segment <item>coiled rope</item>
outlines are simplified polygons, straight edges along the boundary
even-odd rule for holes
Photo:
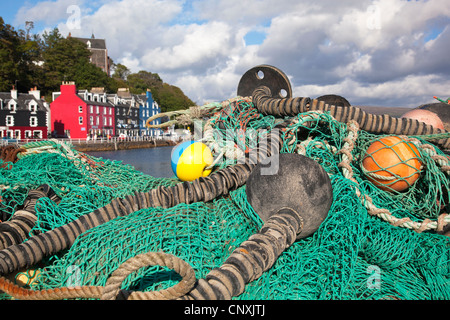
[[[302,218],[300,214],[289,208],[282,208],[268,219],[259,232],[251,236],[232,252],[221,267],[214,269],[203,279],[196,281],[195,274],[191,266],[184,261],[172,255],[160,252],[152,252],[141,254],[127,260],[114,271],[104,286],[92,286],[70,287],[42,290],[32,290],[21,288],[5,278],[0,277],[0,290],[18,299],[27,300],[56,300],[77,298],[111,300],[171,300],[175,299],[190,300],[228,300],[244,292],[245,285],[257,279],[272,266],[284,250],[294,243],[303,226]],[[168,267],[182,276],[182,280],[174,286],[160,291],[145,292],[121,290],[120,285],[131,273],[143,267],[156,265]]]
[[[186,125],[192,123],[194,119],[200,119],[213,113],[219,111],[228,105],[234,102],[237,98],[224,101],[221,103],[215,102],[206,104],[202,106],[193,106],[185,110],[180,110],[167,112],[163,113],[159,113],[150,117],[146,121],[146,126],[149,128],[164,128],[176,124]],[[152,124],[152,122],[158,119],[164,117],[168,117],[169,119],[172,117],[177,117],[173,120],[170,120],[166,122],[159,124]]]
[[[115,270],[108,280],[105,286],[90,286],[68,287],[44,290],[31,290],[20,287],[3,277],[0,277],[0,290],[5,292],[15,298],[22,300],[56,300],[81,298],[88,299],[114,300],[118,299],[141,300],[163,300],[176,299],[184,295],[190,291],[194,285],[196,280],[194,271],[191,266],[182,260],[175,256],[161,252],[150,252],[138,255],[127,260]],[[182,276],[182,280],[174,286],[161,291],[141,292],[133,292],[119,289],[124,279],[133,272],[143,267],[152,266],[158,266],[156,265],[168,267]]]
[[[78,236],[88,230],[118,217],[127,215],[140,209],[160,206],[164,208],[172,207],[180,203],[192,203],[200,201],[207,202],[217,197],[225,195],[230,191],[242,186],[248,178],[253,167],[259,162],[275,153],[279,153],[281,143],[279,136],[276,131],[270,133],[267,139],[261,141],[256,148],[260,151],[254,154],[255,158],[249,158],[246,163],[228,167],[217,171],[207,177],[203,177],[193,181],[192,183],[184,182],[171,187],[160,186],[146,193],[137,192],[124,198],[113,199],[109,204],[77,219],[70,223],[41,234],[32,237],[23,243],[12,245],[0,251],[0,275],[6,275],[24,267],[28,267],[40,261],[45,257],[59,252],[70,247]]]

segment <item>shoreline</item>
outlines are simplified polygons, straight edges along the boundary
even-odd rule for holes
[[[140,149],[160,147],[169,146],[175,146],[179,141],[163,140],[154,140],[152,141],[122,141],[100,142],[91,142],[87,143],[83,142],[78,143],[76,142],[72,142],[74,149],[80,152],[101,151],[114,151],[121,150]]]

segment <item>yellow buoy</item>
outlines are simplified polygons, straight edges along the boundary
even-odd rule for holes
[[[172,170],[179,179],[183,181],[192,181],[201,177],[206,177],[211,173],[212,169],[207,167],[212,166],[213,160],[213,156],[211,150],[204,143],[193,141],[187,141],[178,145],[173,149],[171,157]]]

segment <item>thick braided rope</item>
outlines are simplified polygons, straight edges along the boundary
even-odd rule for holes
[[[94,286],[72,287],[66,287],[53,289],[43,290],[32,290],[23,288],[16,285],[4,277],[0,277],[0,290],[17,299],[22,300],[60,300],[65,299],[88,298],[100,298],[104,287]]]
[[[202,106],[193,106],[188,109],[182,110],[172,111],[164,113],[160,113],[148,118],[146,121],[146,126],[149,128],[164,128],[170,126],[174,124],[181,124],[186,125],[193,122],[193,119],[200,119],[206,115],[216,112],[227,106],[233,102],[241,98],[242,97],[237,97],[232,99],[226,100],[220,103],[216,102],[206,104]],[[150,124],[155,120],[165,116],[170,117],[174,116],[177,118],[175,120],[171,120],[160,124]]]
[[[361,200],[368,211],[369,214],[374,215],[386,221],[392,225],[398,227],[408,228],[420,233],[424,231],[435,230],[439,232],[443,230],[444,226],[450,222],[450,215],[443,213],[438,218],[436,222],[429,219],[425,219],[421,222],[416,222],[407,217],[403,218],[398,218],[392,215],[388,209],[379,208],[374,205],[370,196],[366,195],[362,196],[360,191],[357,187],[355,190],[356,194]],[[359,126],[356,121],[350,121],[348,124],[348,128],[349,132],[348,136],[344,139],[345,143],[342,149],[338,152],[342,154],[342,160],[338,166],[342,168],[345,177],[358,185],[359,185],[355,178],[353,176],[353,170],[349,164],[353,161],[353,157],[351,153],[354,148],[354,144],[357,138]],[[415,142],[412,138],[411,142]]]
[[[175,256],[161,252],[148,252],[136,256],[125,261],[111,276],[107,281],[101,299],[106,300],[127,299],[127,291],[120,290],[120,286],[125,279],[133,272],[143,267],[150,266],[165,266],[173,270],[182,276],[182,280],[172,287],[160,291],[142,292],[133,292],[128,298],[134,300],[169,300],[176,299],[188,293],[193,287],[196,281],[195,273],[189,264]]]
[[[78,298],[91,299],[113,300],[118,299],[141,300],[165,300],[176,299],[186,294],[193,288],[196,281],[195,273],[189,264],[175,256],[161,252],[150,252],[138,255],[127,260],[115,270],[108,280],[105,286],[88,286],[66,287],[43,290],[32,290],[23,288],[16,285],[4,277],[0,277],[0,290],[17,299],[24,300],[51,300],[74,299]],[[144,292],[120,290],[120,286],[127,276],[144,266],[165,266],[173,270],[182,276],[182,280],[177,284],[172,287],[159,291]]]

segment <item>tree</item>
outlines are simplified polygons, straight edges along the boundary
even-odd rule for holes
[[[45,84],[44,91],[50,92],[59,90],[59,87],[62,81],[74,81],[78,88],[90,89],[93,87],[104,87],[108,91],[114,87],[114,82],[101,69],[90,62],[90,52],[87,48],[86,44],[74,38],[64,38],[60,35],[59,31],[56,27],[52,32],[45,32],[43,36],[43,57],[44,61],[43,68],[45,75]]]
[[[156,87],[151,90],[155,99],[161,107],[163,113],[164,112],[173,111],[185,109],[195,105],[183,92],[180,88],[166,83],[165,83],[160,87]]]
[[[128,76],[131,72],[125,65],[118,63],[120,64],[113,64],[114,72],[112,76],[112,77],[117,79],[126,81]]]
[[[41,59],[40,57],[41,53],[39,45],[39,37],[34,37],[28,40],[25,32],[21,30],[17,31],[9,24],[5,24],[4,20],[0,16],[0,91],[8,91],[17,83],[16,89],[23,90],[28,90],[31,86],[38,85],[37,81],[41,76],[38,63]]]
[[[144,92],[148,89],[150,89],[155,100],[160,105],[163,112],[185,109],[195,104],[184,94],[180,88],[163,82],[160,76],[156,73],[152,73],[147,71],[142,70],[137,73],[130,74],[127,78],[127,84],[130,89],[130,92],[136,94],[140,94]]]
[[[26,91],[36,85],[49,100],[53,91],[59,91],[62,81],[74,81],[80,89],[90,89],[94,87],[104,87],[107,92],[114,93],[120,88],[127,87],[131,93],[138,94],[145,93],[149,88],[152,92],[154,98],[165,112],[187,108],[195,104],[178,87],[165,83],[158,74],[143,70],[133,74],[124,64],[115,64],[114,75],[110,77],[98,67],[90,62],[91,53],[83,42],[71,37],[67,38],[62,37],[57,27],[41,36],[29,34],[32,27],[28,25],[27,31],[20,30],[16,31],[0,17],[0,91],[9,91],[16,82],[18,91]]]
[[[130,92],[138,94],[144,92],[149,88],[154,88],[163,86],[163,81],[157,73],[153,73],[146,71],[141,70],[137,73],[130,74],[127,78],[127,82],[130,88]]]

